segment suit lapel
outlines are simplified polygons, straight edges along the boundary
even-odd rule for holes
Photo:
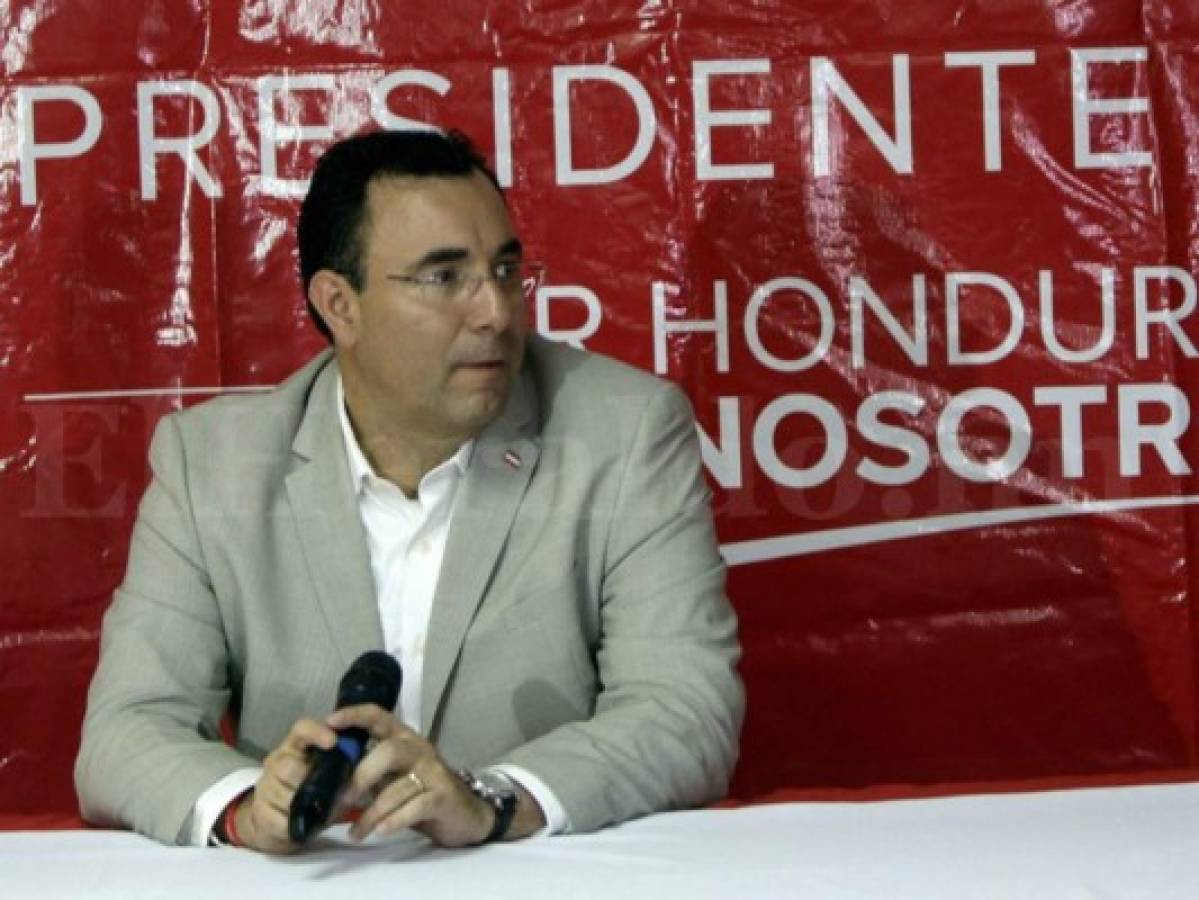
[[[433,604],[427,635],[421,702],[422,734],[430,734],[470,623],[482,599],[540,455],[536,432],[537,405],[531,377],[526,370],[516,385],[504,414],[478,438],[456,502]]]
[[[334,643],[347,666],[363,652],[383,647],[383,638],[374,591],[370,562],[357,505],[352,489],[336,405],[337,365],[332,361],[323,368],[312,387],[304,416],[292,446],[296,466],[285,480],[291,511],[318,603]]]

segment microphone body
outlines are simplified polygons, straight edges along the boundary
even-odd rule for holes
[[[337,745],[329,750],[315,750],[312,767],[297,791],[290,806],[288,822],[289,839],[294,843],[303,844],[318,829],[328,822],[338,792],[350,777],[364,751],[369,735],[364,728],[349,728],[339,733]],[[393,657],[383,651],[371,651],[360,656],[349,668],[339,684],[337,708],[373,703],[390,711],[394,709],[399,696],[402,679],[401,667]]]

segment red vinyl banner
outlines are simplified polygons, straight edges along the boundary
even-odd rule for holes
[[[494,160],[524,242],[548,272],[529,313],[541,334],[618,357],[680,383],[692,397],[742,635],[749,710],[733,795],[746,800],[782,788],[1087,776],[1190,768],[1196,755],[1195,502],[1199,241],[1199,8],[1187,0],[1006,0],[1002,3],[774,2],[693,3],[499,2],[464,14],[424,0],[405,4],[12,0],[0,10],[0,572],[0,812],[72,811],[71,769],[102,613],[122,575],[153,427],[163,414],[212,396],[273,386],[324,344],[308,320],[296,273],[294,219],[313,161],[332,140],[368,127],[460,127]]]

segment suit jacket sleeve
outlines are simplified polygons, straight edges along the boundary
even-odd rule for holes
[[[92,683],[75,775],[82,815],[93,823],[128,825],[165,843],[183,841],[193,805],[202,792],[229,772],[257,762],[234,751],[219,739],[219,722],[230,700],[226,639],[191,512],[183,447],[174,417],[167,417],[157,427],[149,455],[154,478],[143,498],[132,540],[126,577],[106,615],[102,630],[100,663]]]
[[[657,810],[698,805],[723,797],[735,760],[745,698],[734,667],[739,655],[735,618],[724,592],[725,567],[719,554],[709,505],[710,494],[702,478],[696,428],[686,396],[674,385],[663,385],[646,403],[629,445],[604,550],[605,563],[600,602],[600,640],[594,657],[601,687],[591,719],[563,725],[506,754],[504,761],[525,767],[548,783],[568,813],[573,830],[582,832]]]

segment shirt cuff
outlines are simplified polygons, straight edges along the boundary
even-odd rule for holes
[[[241,794],[255,786],[263,771],[260,767],[240,769],[228,774],[210,787],[198,798],[192,812],[192,822],[188,842],[189,846],[203,847],[208,845],[213,826],[228,804]]]
[[[527,770],[518,766],[505,764],[487,767],[495,771],[501,772],[520,784],[536,801],[541,808],[546,820],[546,826],[534,835],[549,835],[569,833],[571,829],[567,813],[554,793],[542,780]]]

